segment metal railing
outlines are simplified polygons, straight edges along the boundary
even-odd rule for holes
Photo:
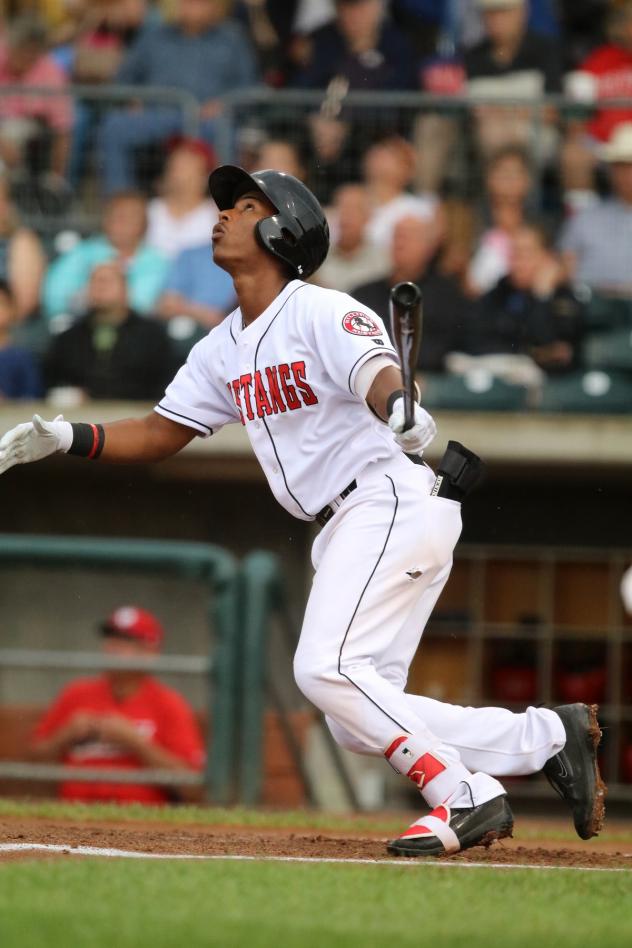
[[[125,781],[119,781],[119,771],[98,770],[97,778],[106,782],[151,782],[165,785],[206,784],[212,801],[225,803],[230,800],[234,787],[233,761],[236,738],[236,697],[237,651],[239,635],[237,565],[230,553],[216,546],[201,543],[146,540],[0,535],[0,566],[23,564],[63,568],[71,564],[86,569],[169,574],[204,583],[208,591],[208,621],[215,634],[212,656],[166,655],[139,660],[106,656],[99,653],[14,649],[0,649],[0,668],[96,670],[141,668],[146,671],[201,675],[209,678],[209,716],[213,726],[212,739],[209,732],[206,774],[137,770],[127,770]],[[54,765],[7,761],[0,763],[0,777],[42,780],[73,779],[94,780],[88,771]]]

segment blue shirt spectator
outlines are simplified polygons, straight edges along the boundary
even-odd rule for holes
[[[114,195],[105,207],[102,234],[81,241],[51,264],[45,279],[42,299],[45,316],[49,319],[64,313],[81,314],[85,307],[85,294],[92,271],[97,265],[110,261],[116,261],[126,276],[130,306],[141,314],[152,313],[164,283],[167,261],[162,253],[146,245],[145,238],[147,223],[145,198],[133,191]]]
[[[11,288],[5,280],[0,279],[0,402],[4,399],[12,400],[16,399],[39,398],[44,393],[38,365],[30,352],[11,343],[11,331],[16,322],[17,309]]]
[[[254,84],[257,77],[254,53],[246,34],[240,24],[226,16],[226,4],[220,0],[198,0],[194,5],[188,0],[179,0],[176,21],[142,33],[127,55],[115,77],[118,82],[149,88],[153,86],[183,91],[193,95],[200,104],[200,136],[212,145],[215,134],[215,121],[220,109],[219,98],[229,92]],[[109,111],[101,127],[100,142],[103,182],[106,193],[129,188],[135,185],[135,151],[162,142],[171,136],[183,134],[183,110],[173,103],[161,105],[154,103],[140,110],[114,109]]]
[[[233,283],[230,275],[216,265],[213,260],[210,246],[206,244],[201,246],[184,250],[177,257],[170,268],[158,309],[160,314],[166,318],[181,316],[187,316],[206,329],[218,324],[224,316],[236,303]]]
[[[37,399],[43,395],[43,386],[39,368],[32,354],[28,350],[12,345],[3,346],[0,342],[0,400]]]

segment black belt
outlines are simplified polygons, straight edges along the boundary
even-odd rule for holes
[[[323,526],[331,519],[343,500],[352,492],[356,489],[357,483],[355,478],[337,497],[332,500],[330,504],[326,505],[316,514],[315,519],[320,526]]]

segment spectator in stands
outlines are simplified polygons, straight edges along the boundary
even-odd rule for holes
[[[536,226],[524,225],[515,231],[510,242],[509,272],[493,288],[474,303],[467,319],[466,350],[473,355],[528,355],[543,369],[550,372],[564,371],[577,367],[579,361],[583,317],[582,306],[564,278],[564,269],[549,247],[545,234]]]
[[[331,246],[328,256],[316,275],[316,283],[348,293],[356,286],[386,275],[390,265],[387,253],[367,238],[367,229],[371,213],[371,206],[367,190],[362,184],[348,184],[342,186],[336,191],[330,216]]]
[[[296,84],[305,88],[325,89],[334,78],[343,77],[352,89],[396,89],[402,90],[416,88],[416,63],[414,51],[407,38],[386,16],[386,3],[382,0],[336,0],[336,21],[325,24],[307,37],[307,59],[304,69],[296,78]]]
[[[213,149],[202,140],[179,138],[172,142],[160,184],[160,195],[149,202],[148,213],[147,243],[171,260],[183,250],[204,244],[209,247],[211,231],[218,219],[216,204],[208,197],[208,175],[217,163]]]
[[[632,299],[632,123],[624,123],[615,129],[611,141],[602,147],[600,154],[609,166],[612,194],[575,215],[568,220],[562,232],[560,245],[573,282],[586,284],[594,291],[610,296]]]
[[[39,368],[32,354],[27,350],[12,344],[11,331],[16,321],[16,309],[10,286],[0,278],[0,405],[3,400],[32,399],[41,397],[43,389]]]
[[[20,171],[27,165],[30,171],[44,175],[46,185],[54,190],[64,190],[73,118],[72,104],[67,92],[67,79],[63,71],[47,52],[47,31],[44,22],[32,15],[26,14],[11,21],[0,39],[0,155],[10,168]],[[3,86],[20,86],[21,92],[9,94],[1,91]],[[45,87],[51,90],[59,90],[59,94],[37,94],[36,87]]]
[[[515,146],[506,146],[493,155],[487,163],[485,178],[485,200],[474,252],[467,273],[467,289],[473,296],[483,293],[492,288],[508,271],[512,234],[526,222],[528,202],[533,186],[531,166],[526,152]]]
[[[302,181],[306,180],[306,171],[299,146],[288,139],[278,138],[269,138],[262,143],[258,151],[253,169],[272,169],[290,174]]]
[[[178,0],[176,21],[144,32],[130,50],[116,76],[117,81],[149,89],[157,86],[181,90],[194,96],[200,104],[201,133],[205,140],[212,141],[215,134],[215,121],[221,110],[221,97],[226,93],[254,84],[256,75],[253,51],[241,25],[227,17],[227,0]],[[107,193],[132,186],[135,179],[134,156],[135,149],[165,141],[169,136],[182,133],[182,110],[176,107],[151,104],[140,109],[136,106],[125,110],[112,110],[105,119],[101,131],[101,149],[105,189]]]
[[[41,243],[36,233],[20,224],[17,212],[11,200],[8,176],[4,170],[0,168],[0,279],[9,285],[15,308],[15,317],[18,322],[24,321],[36,311],[39,303],[42,282],[46,268],[46,257]]]
[[[122,771],[139,768],[159,769],[171,772],[175,775],[202,771],[205,757],[202,737],[192,709],[180,694],[160,682],[142,666],[159,653],[164,635],[163,627],[155,615],[136,606],[122,606],[114,611],[101,626],[104,657],[140,661],[139,670],[111,670],[97,677],[76,680],[63,689],[36,727],[31,746],[31,756],[36,760],[62,763],[71,767]],[[68,781],[61,784],[59,792],[62,799],[80,802],[107,802],[161,804],[191,796],[191,789],[141,784]]]
[[[432,221],[436,225],[438,239],[440,235],[440,209],[438,199],[433,194],[418,195],[410,193],[408,189],[414,174],[415,164],[414,150],[408,141],[398,136],[391,136],[373,144],[366,153],[364,161],[364,182],[367,188],[372,206],[371,216],[367,230],[367,238],[380,247],[388,249],[391,244],[395,225],[401,218],[415,216],[422,220]]]
[[[65,56],[69,59],[68,68],[74,82],[87,85],[113,82],[126,52],[145,30],[155,23],[155,17],[149,7],[148,0],[91,0],[76,28],[76,36],[73,43],[55,51],[56,57]],[[70,160],[69,178],[74,188],[78,185],[83,173],[89,148],[97,124],[98,110],[93,102],[80,98],[75,104],[75,121]]]
[[[43,293],[43,302],[46,318],[51,319],[60,315],[76,315],[83,310],[86,289],[91,272],[95,265],[111,260],[116,261],[126,275],[129,288],[130,306],[141,314],[152,313],[164,283],[166,258],[157,250],[146,244],[147,202],[143,195],[136,192],[122,192],[112,196],[105,206],[103,220],[103,233],[83,240],[52,263],[46,276]]]
[[[508,143],[532,148],[533,156],[540,166],[552,160],[558,141],[553,112],[544,113],[545,122],[538,132],[537,140],[532,145],[534,112],[530,107],[502,106],[502,100],[507,98],[536,99],[546,93],[560,93],[562,88],[559,48],[551,39],[528,30],[527,0],[478,0],[483,14],[486,36],[481,42],[465,52],[464,60],[468,82],[468,93],[471,98],[488,97],[499,99],[499,104],[477,106],[475,110],[477,143],[484,158]]]
[[[387,277],[356,287],[352,292],[353,297],[373,310],[384,319],[389,327],[389,296],[391,287],[401,281],[414,281],[422,288],[424,301],[424,337],[419,356],[418,368],[423,371],[441,371],[447,354],[462,348],[463,313],[465,302],[455,281],[436,272],[433,267],[437,248],[432,222],[414,217],[405,217],[398,221],[394,229],[391,253],[391,268]]]
[[[151,400],[160,398],[174,371],[174,358],[164,326],[156,320],[141,317],[130,308],[124,271],[115,261],[94,266],[89,280],[85,315],[68,329],[54,337],[45,362],[46,388],[78,388],[80,397],[100,399]]]
[[[201,329],[208,330],[219,324],[227,313],[236,305],[235,295],[232,280],[228,274],[214,263],[209,242],[203,245],[183,250],[172,263],[168,273],[163,293],[158,302],[157,314],[168,320],[184,316],[198,324]]]
[[[608,12],[608,40],[590,53],[580,65],[577,71],[567,76],[567,92],[585,104],[632,98],[632,0],[625,0]],[[562,175],[567,209],[574,212],[598,198],[595,192],[595,172],[599,157],[599,146],[609,141],[616,128],[632,121],[632,107],[619,107],[598,109],[589,121],[579,120],[569,121],[561,156]]]

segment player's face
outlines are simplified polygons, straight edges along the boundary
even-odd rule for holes
[[[219,221],[213,229],[212,236],[213,254],[215,262],[233,275],[245,269],[252,269],[258,260],[273,264],[274,258],[256,241],[255,228],[258,221],[276,213],[276,209],[261,192],[252,191],[245,194],[237,199],[233,208],[220,212]]]

